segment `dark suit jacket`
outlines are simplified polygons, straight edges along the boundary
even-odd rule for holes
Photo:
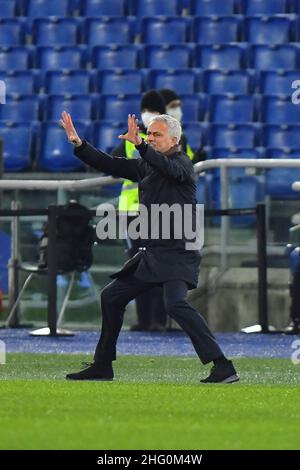
[[[176,204],[183,208],[187,203],[192,209],[192,217],[194,225],[196,209],[196,189],[195,176],[192,163],[186,154],[180,151],[175,147],[165,155],[155,151],[152,147],[144,142],[137,148],[142,158],[128,159],[113,157],[101,151],[96,149],[84,140],[82,146],[75,148],[74,154],[85,163],[100,171],[116,177],[122,177],[138,183],[140,203],[147,207],[149,216],[154,204],[160,205],[165,203],[169,206]],[[187,250],[185,245],[187,241],[183,233],[182,239],[176,239],[172,226],[170,233],[170,239],[166,240],[162,238],[160,230],[158,239],[144,239],[141,244],[146,248],[126,263],[123,269],[111,277],[121,277],[132,271],[138,279],[148,282],[159,283],[171,280],[180,279],[186,281],[190,289],[196,287],[198,279],[200,259],[199,250]],[[149,230],[160,221],[152,219],[148,221]]]

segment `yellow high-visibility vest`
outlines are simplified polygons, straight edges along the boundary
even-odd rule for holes
[[[190,159],[191,160],[193,160],[194,154],[194,153],[189,144],[187,144],[186,147],[186,153]]]
[[[137,212],[139,209],[139,202],[138,183],[133,182],[129,180],[125,180],[122,186],[121,193],[119,199],[119,205],[118,207],[119,211],[128,212]],[[125,143],[125,150],[126,158],[130,159],[134,158],[139,155],[139,154],[134,144],[126,140]],[[187,143],[186,153],[192,161],[194,154],[190,146]],[[147,137],[145,133],[139,133],[140,137],[144,139]]]
[[[122,186],[121,193],[119,199],[119,205],[118,207],[119,211],[128,212],[137,212],[139,208],[139,202],[138,183],[133,182],[129,180],[125,180]],[[125,143],[125,152],[126,158],[130,159],[134,158],[140,154],[135,147],[135,145],[130,142],[126,140]],[[139,133],[140,137],[144,139],[147,137],[145,133]]]

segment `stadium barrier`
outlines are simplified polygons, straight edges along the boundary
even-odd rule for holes
[[[235,167],[265,168],[292,167],[300,167],[300,161],[293,159],[216,159],[198,163],[194,166],[196,174],[214,168],[220,168],[221,178],[221,209],[204,211],[206,215],[220,215],[226,217],[221,217],[221,270],[226,270],[228,263],[229,220],[227,216],[256,214],[258,222],[257,227],[258,269],[258,320],[262,332],[268,332],[267,281],[266,234],[266,220],[264,204],[258,204],[256,208],[244,209],[229,209],[228,168]],[[87,189],[121,182],[120,179],[109,177],[99,177],[74,181],[70,180],[55,181],[41,180],[0,180],[0,190],[14,190],[18,189],[29,190],[50,190],[59,191]],[[17,217],[29,215],[48,215],[49,231],[49,241],[52,245],[48,250],[55,250],[55,223],[52,218],[57,206],[49,206],[48,210],[28,210],[14,209],[0,210],[0,217],[11,216],[14,223]],[[56,268],[53,262],[49,264],[48,283],[48,322],[49,334],[56,335]],[[9,277],[14,280],[10,284],[10,292],[12,292],[15,300],[18,289],[16,270],[12,264],[11,270],[15,273]],[[18,246],[15,238],[18,234],[18,230],[12,230],[13,239],[12,246]],[[54,256],[50,256],[51,261],[55,260]]]
[[[19,217],[23,217],[36,215],[48,217],[48,299],[47,318],[48,326],[30,334],[45,336],[50,336],[67,335],[65,332],[60,333],[57,328],[57,277],[56,254],[56,221],[62,210],[66,209],[62,206],[50,205],[47,210],[35,209],[20,209],[16,208],[0,210],[0,217],[12,217],[12,258],[9,265],[10,273],[9,294],[12,305],[19,296],[18,267],[19,262],[18,257],[19,234],[17,221]],[[267,297],[267,267],[266,244],[266,229],[265,204],[259,204],[254,208],[232,209],[205,210],[205,216],[231,216],[256,215],[257,219],[257,245],[258,267],[258,321],[263,333],[269,333]],[[19,323],[18,310],[16,309],[7,325],[13,327],[17,327]],[[76,216],[81,210],[69,209],[68,214]],[[89,210],[92,216],[96,215],[96,210]]]

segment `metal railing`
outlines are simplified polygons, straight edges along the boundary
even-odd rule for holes
[[[223,210],[214,211],[214,215],[226,215],[221,212],[229,210],[228,172],[228,168],[236,167],[261,168],[273,168],[300,167],[300,160],[290,159],[252,159],[215,159],[197,163],[194,168],[197,174],[213,168],[220,168],[221,176],[221,206]],[[71,191],[88,189],[105,186],[109,184],[119,183],[122,180],[111,177],[102,176],[94,178],[72,181],[74,180],[31,180],[27,181],[21,180],[0,180],[0,190],[50,190],[57,191],[60,196],[58,199],[63,200],[65,191]],[[265,266],[260,273],[262,283],[259,283],[259,314],[260,322],[263,331],[267,331],[268,327],[268,320],[262,316],[267,314],[267,302],[266,297],[260,289],[263,290],[267,283],[266,270],[266,253],[261,258]],[[221,217],[221,267],[223,271],[227,268],[229,229],[229,221],[228,217]],[[48,303],[49,327],[52,332],[56,332],[56,307],[50,299],[51,306]],[[49,273],[48,290],[49,298],[56,298],[56,284],[54,287],[54,266],[49,265]],[[13,247],[18,245],[18,241],[14,238],[18,236],[17,231],[12,233],[13,238],[12,243]],[[263,241],[266,251],[266,232],[257,235]],[[294,182],[293,189],[300,191],[300,182]],[[263,216],[263,225],[265,231],[265,213]],[[8,215],[8,212],[2,212],[2,215]],[[55,231],[53,225],[51,231]],[[247,211],[252,209],[243,209]]]
[[[294,159],[263,159],[245,158],[241,159],[237,158],[229,158],[227,159],[222,158],[218,159],[213,159],[198,163],[194,165],[194,171],[198,174],[207,170],[216,168],[220,168],[221,194],[221,209],[229,209],[229,187],[228,168],[238,167],[251,168],[300,168],[300,160]],[[59,196],[58,203],[62,203],[66,200],[64,192],[69,190],[71,191],[89,189],[118,183],[123,180],[107,176],[99,177],[73,181],[71,180],[31,180],[27,181],[21,180],[0,180],[0,190],[49,190],[58,191]],[[221,261],[221,269],[226,271],[228,264],[229,226],[229,218],[223,217],[221,221],[221,243],[220,247]]]
[[[50,205],[47,210],[33,209],[18,209],[17,206],[10,209],[0,210],[0,217],[12,216],[12,247],[13,251],[9,266],[10,276],[10,295],[13,305],[18,297],[19,284],[18,281],[19,265],[18,242],[19,241],[18,218],[21,216],[44,215],[48,215],[48,252],[47,256],[48,264],[47,270],[48,286],[48,302],[47,317],[48,329],[46,334],[52,336],[56,336],[59,334],[57,328],[57,281],[56,238],[56,228],[57,218],[61,211],[65,210],[64,206]],[[206,210],[204,215],[211,216],[222,216],[227,218],[229,216],[252,215],[256,215],[257,219],[257,245],[258,267],[258,321],[261,326],[261,332],[266,333],[269,331],[267,297],[267,273],[266,240],[266,229],[265,208],[265,204],[258,204],[255,208]],[[17,327],[19,322],[17,309],[7,325]],[[69,209],[69,213],[76,216],[81,210]],[[91,215],[96,216],[96,211],[90,211]],[[45,335],[44,331],[41,335]]]

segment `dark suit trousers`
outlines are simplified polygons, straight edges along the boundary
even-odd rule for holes
[[[101,294],[102,318],[102,329],[100,339],[96,348],[94,359],[96,362],[101,361],[109,362],[116,359],[116,344],[122,326],[124,313],[126,305],[140,293],[152,288],[154,284],[138,280],[133,274],[130,274],[123,278],[116,279],[104,288]],[[186,300],[188,290],[185,281],[179,280],[173,280],[162,283],[165,308],[168,314],[177,322],[190,338],[192,342],[196,352],[203,364],[210,362],[223,354],[208,326],[205,320]]]

